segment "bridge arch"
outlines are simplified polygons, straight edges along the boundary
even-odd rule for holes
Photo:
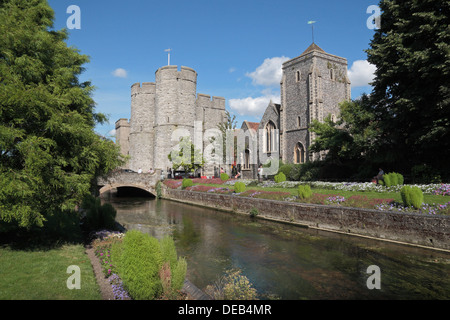
[[[135,189],[139,195],[146,195],[146,194],[153,197],[156,197],[156,191],[154,190],[150,190],[144,186],[140,185],[126,184],[114,184],[110,185],[106,185],[102,187],[98,190],[100,195],[104,193],[109,191],[116,190],[120,193],[121,190],[131,190]],[[128,192],[126,193],[130,193],[132,192]]]
[[[97,180],[97,184],[100,195],[101,194],[114,189],[132,189],[142,190],[146,192],[156,198],[156,184],[160,181],[161,177],[161,170],[157,170],[153,173],[140,174],[132,172],[128,172],[123,170],[116,170],[106,176],[100,177]]]

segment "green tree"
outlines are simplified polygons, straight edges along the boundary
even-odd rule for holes
[[[425,164],[448,171],[448,160],[450,153],[450,2],[446,0],[392,0],[380,2],[381,14],[381,28],[376,31],[368,49],[368,61],[376,66],[375,76],[371,97],[380,131],[377,143],[378,148],[384,152],[386,160],[393,165],[397,163],[403,168],[410,167],[419,164]]]
[[[94,102],[91,97],[94,87],[88,82],[80,83],[78,77],[83,71],[83,65],[89,61],[88,57],[79,53],[77,49],[66,46],[67,30],[52,31],[54,15],[46,0],[0,0],[0,86],[0,222],[10,223],[23,227],[42,226],[47,215],[69,209],[74,209],[90,191],[94,178],[98,175],[109,171],[120,163],[118,148],[109,140],[103,139],[94,132],[95,125],[107,121],[106,116],[94,111]]]
[[[177,147],[169,153],[168,158],[172,163],[172,168],[175,170],[182,168],[186,174],[189,172],[194,172],[198,169],[202,168],[205,163],[201,150],[195,148],[194,144],[191,141],[190,136],[180,138],[180,141]]]
[[[311,150],[315,152],[327,151],[327,159],[331,161],[340,162],[344,162],[350,160],[362,161],[362,159],[375,154],[374,145],[378,135],[377,124],[374,113],[371,106],[369,97],[364,93],[359,99],[352,101],[344,101],[339,105],[340,113],[337,122],[332,121],[330,116],[326,117],[323,123],[316,120],[311,124],[310,131],[316,133],[316,138],[311,146]]]
[[[226,139],[227,135],[227,132],[231,132],[228,130],[232,130],[236,129],[236,124],[237,124],[235,115],[231,115],[228,111],[225,111],[226,119],[224,122],[218,124],[217,126],[221,133],[223,142],[222,145],[222,153],[223,163],[227,163],[227,153],[231,151],[226,149],[227,143]],[[234,159],[228,159],[231,160],[236,161],[237,153],[237,137],[233,137],[233,147]]]

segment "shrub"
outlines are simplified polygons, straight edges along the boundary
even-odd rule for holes
[[[241,274],[241,270],[236,269],[234,270],[230,270],[225,273],[227,274],[223,276],[217,281],[212,285],[208,285],[205,290],[207,294],[211,295],[215,300],[257,300],[257,291],[252,286],[250,282],[247,277]]]
[[[177,258],[177,254],[173,238],[166,236],[160,240],[160,248],[162,256],[163,264],[160,269],[160,277],[165,297],[168,298],[172,298],[177,295],[177,291],[182,289],[186,275],[187,265],[185,258]]]
[[[400,192],[404,206],[409,207],[413,207],[417,209],[421,208],[423,201],[423,193],[422,191],[419,187],[403,186]]]
[[[252,217],[256,217],[259,213],[257,209],[256,208],[252,208],[250,211],[250,216]]]
[[[224,173],[222,173],[220,174],[220,178],[222,181],[226,181],[230,179],[229,178],[228,174]]]
[[[298,188],[298,194],[299,198],[303,200],[306,199],[310,198],[312,195],[312,191],[309,185],[300,185]]]
[[[182,182],[182,189],[186,189],[185,188],[193,186],[193,182],[192,179],[186,178],[184,178]]]
[[[393,172],[383,175],[384,185],[387,187],[395,186],[399,185],[403,185],[404,181],[403,175],[400,174],[395,172]]]
[[[92,196],[88,196],[84,199],[81,207],[85,210],[86,214],[85,219],[85,227],[90,231],[104,229],[115,229],[115,223],[116,211],[112,205],[108,203],[102,205],[100,199]]]
[[[118,266],[120,276],[123,281],[125,287],[133,299],[138,300],[149,300],[157,297],[162,293],[162,288],[159,273],[163,261],[159,241],[147,234],[142,233],[136,230],[131,230],[126,233],[122,243],[121,254]]]
[[[274,179],[276,183],[278,183],[286,181],[286,177],[284,173],[283,172],[279,172],[278,174],[274,176]]]
[[[236,182],[234,186],[234,192],[237,193],[241,193],[245,191],[246,187],[244,183],[242,182]]]
[[[292,164],[280,164],[279,172],[277,173],[283,173],[286,177],[287,180],[290,177],[293,166]],[[291,180],[290,178],[289,180]]]

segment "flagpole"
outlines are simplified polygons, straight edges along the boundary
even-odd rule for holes
[[[309,23],[312,27],[312,43],[314,43],[314,23],[316,23],[316,21],[308,21],[308,25]]]

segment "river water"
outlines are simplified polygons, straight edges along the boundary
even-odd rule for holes
[[[120,198],[110,194],[105,194],[103,200],[111,203],[117,210],[116,220],[129,230],[136,229],[160,239],[164,235],[171,235],[175,239],[178,255],[186,257],[188,265],[187,278],[200,289],[212,284],[228,270],[239,268],[258,292],[260,299],[281,299],[285,300],[322,299],[450,299],[450,253],[419,248],[289,225],[166,200],[157,200],[149,198]]]

